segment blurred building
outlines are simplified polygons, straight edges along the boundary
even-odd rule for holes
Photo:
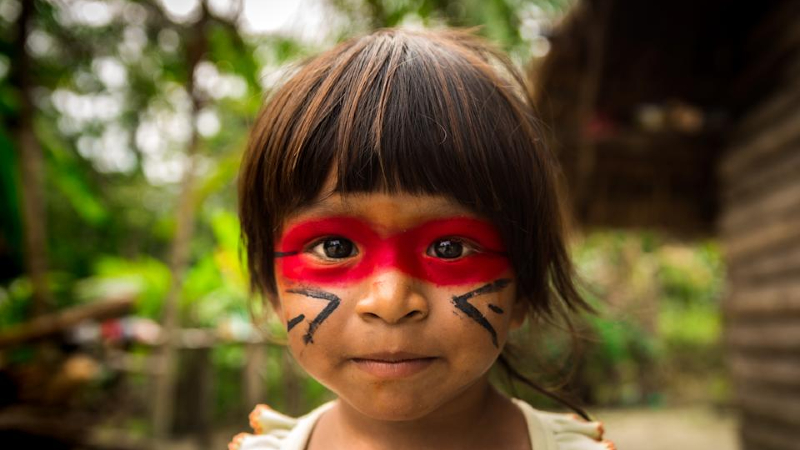
[[[718,236],[722,241],[728,266],[729,288],[724,304],[728,358],[735,389],[735,400],[742,413],[742,438],[746,449],[788,449],[800,446],[800,170],[800,1],[730,2],[725,0],[653,2],[629,0],[589,0],[581,2],[549,36],[552,46],[545,60],[532,69],[539,111],[548,123],[549,140],[561,159],[577,217],[583,226],[659,228],[683,236]]]

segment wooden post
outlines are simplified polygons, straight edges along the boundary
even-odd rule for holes
[[[262,375],[262,371],[265,363],[265,351],[264,344],[250,342],[245,345],[245,366],[243,376],[243,384],[244,388],[243,393],[243,397],[245,410],[249,412],[256,404],[264,402],[264,379]]]
[[[203,346],[201,347],[183,349],[180,354],[181,367],[180,380],[177,398],[179,403],[175,411],[175,423],[179,433],[191,436],[196,443],[196,449],[211,450],[213,429],[214,393],[214,372],[211,357],[212,346]]]

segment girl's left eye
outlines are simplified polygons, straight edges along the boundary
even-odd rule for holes
[[[359,254],[354,243],[348,239],[341,237],[330,237],[319,241],[310,248],[309,252],[325,260],[335,260],[348,258]]]
[[[457,259],[473,253],[477,250],[470,244],[460,240],[452,238],[444,238],[433,242],[427,249],[426,255],[442,259]]]

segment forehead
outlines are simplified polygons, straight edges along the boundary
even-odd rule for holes
[[[404,193],[352,193],[346,194],[330,193],[319,197],[311,204],[298,210],[284,221],[282,231],[293,225],[307,221],[326,217],[345,216],[358,218],[366,222],[377,231],[388,232],[402,231],[433,219],[447,217],[478,217],[475,213],[463,205],[445,196],[433,195],[415,195]]]

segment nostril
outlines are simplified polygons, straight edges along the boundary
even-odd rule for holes
[[[406,318],[416,318],[422,315],[423,314],[422,312],[418,310],[415,310],[410,312],[405,315]]]

